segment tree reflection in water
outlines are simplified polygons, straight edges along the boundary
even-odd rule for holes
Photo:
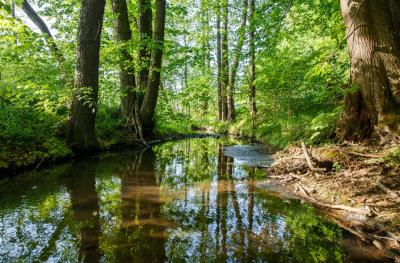
[[[80,162],[70,167],[66,177],[67,181],[66,183],[70,198],[74,222],[77,226],[78,235],[80,240],[79,255],[79,262],[98,262],[100,258],[99,240],[100,230],[98,196],[96,190],[96,170],[98,163],[96,160],[90,160],[84,163]]]
[[[119,262],[163,262],[165,258],[164,247],[164,242],[165,236],[163,223],[160,217],[160,208],[161,204],[160,195],[160,189],[156,181],[154,166],[155,156],[152,150],[148,149],[135,155],[133,162],[127,171],[121,174],[121,210],[122,220],[121,229],[124,233],[126,240],[121,240],[122,242],[117,252],[117,257]]]
[[[13,262],[57,261],[76,262],[239,262],[385,262],[384,258],[366,245],[345,234],[338,226],[325,220],[312,207],[293,200],[284,200],[256,189],[255,182],[259,172],[256,167],[245,167],[236,159],[224,155],[224,146],[233,142],[211,139],[192,140],[165,143],[153,150],[108,153],[95,158],[73,162],[60,168],[52,168],[34,175],[31,183],[27,178],[26,187],[14,191],[4,188],[0,197],[0,261]]]

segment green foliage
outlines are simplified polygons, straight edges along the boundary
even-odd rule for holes
[[[248,43],[246,39],[238,69],[235,94],[237,121],[232,124],[218,121],[218,86],[215,36],[216,32],[215,23],[218,1],[212,0],[191,1],[185,0],[168,1],[162,79],[156,110],[156,134],[160,136],[176,133],[190,133],[197,128],[213,129],[219,133],[228,133],[241,136],[250,136],[282,147],[301,138],[315,144],[327,142],[332,139],[343,96],[342,88],[348,77],[348,56],[345,50],[346,42],[339,4],[336,0],[316,1],[312,0],[300,1],[266,0],[256,1],[255,20],[252,26],[256,33],[256,99],[258,111],[254,129],[248,109],[247,73],[248,55]],[[139,44],[137,30],[133,22],[137,16],[137,3],[133,0],[128,2],[128,13],[131,23],[132,39],[128,41],[116,41],[115,26],[115,17],[109,1],[106,7],[102,36],[98,102],[86,89],[72,90],[76,57],[76,40],[80,5],[79,1],[34,0],[32,2],[40,15],[49,23],[57,45],[66,60],[61,64],[46,38],[22,15],[23,19],[11,17],[11,4],[0,5],[0,95],[1,105],[0,144],[2,155],[6,156],[8,151],[23,152],[24,147],[31,147],[34,158],[29,157],[27,163],[35,162],[47,155],[51,158],[67,154],[63,133],[70,108],[71,92],[78,92],[80,99],[97,109],[96,115],[96,132],[102,147],[106,148],[125,139],[128,124],[120,118],[119,110],[120,96],[118,73],[121,67],[138,71],[139,65],[124,60],[120,66],[120,50],[125,49],[136,59]],[[240,22],[240,0],[230,0],[228,35],[230,65],[239,37],[238,30]],[[16,162],[1,161],[8,164]],[[248,27],[245,36],[248,37]]]
[[[387,161],[390,166],[397,166],[400,162],[400,147],[395,147],[394,149],[390,150],[390,151],[386,156],[386,157],[384,158],[386,162]]]
[[[316,144],[326,142],[331,139],[333,139],[335,135],[335,131],[340,111],[335,111],[337,112],[327,113],[322,113],[320,114],[311,121],[310,127],[307,132],[306,135],[310,135],[309,138],[310,143],[314,143]]]

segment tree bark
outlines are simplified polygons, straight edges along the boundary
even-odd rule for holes
[[[241,56],[242,50],[244,44],[246,27],[247,16],[248,0],[243,0],[243,8],[242,12],[241,23],[238,32],[238,41],[233,60],[229,76],[228,91],[228,103],[227,105],[228,111],[227,115],[228,121],[232,122],[235,121],[235,111],[234,102],[235,84],[236,80],[237,70]]]
[[[16,17],[15,10],[15,4],[13,0],[11,3],[11,14],[12,18],[15,18]]]
[[[338,134],[339,139],[358,140],[369,136],[375,131],[385,131],[396,136],[400,135],[400,40],[399,36],[400,18],[400,2],[393,0],[341,0],[341,7],[347,33],[347,43],[351,62],[350,77],[351,83],[357,90],[347,94],[345,100],[345,109],[339,125]]]
[[[229,11],[228,5],[230,0],[225,0],[222,7],[223,9],[223,23],[221,43],[221,93],[222,101],[221,105],[222,109],[222,121],[228,120],[228,109],[227,92],[229,85],[229,61],[228,38],[228,33]]]
[[[153,39],[153,44],[151,56],[150,70],[148,80],[148,88],[143,101],[140,112],[140,117],[142,122],[142,126],[144,134],[149,134],[153,131],[154,127],[154,122],[153,118],[157,102],[159,88],[160,86],[162,61],[164,42],[166,0],[156,0],[156,10],[155,25]]]
[[[152,34],[152,17],[151,0],[138,0],[138,13],[139,11],[138,22],[139,45],[138,58],[139,65],[138,74],[138,87],[143,96],[148,84],[149,70],[151,56]]]
[[[219,4],[218,3],[217,10],[216,28],[217,30],[216,34],[217,54],[216,53],[217,61],[217,69],[218,95],[218,117],[219,121],[223,121],[223,108],[222,87],[222,69],[221,65],[222,61],[221,44],[221,8]]]
[[[254,83],[255,81],[255,27],[254,18],[255,4],[254,0],[250,0],[249,15],[249,52],[249,67],[248,88],[249,110],[251,116],[252,122],[252,128],[255,129],[255,122],[257,111],[255,98],[256,96],[256,88]]]
[[[138,66],[137,70],[138,74],[137,78],[137,89],[134,114],[135,126],[136,133],[140,139],[144,140],[143,127],[141,117],[141,109],[145,93],[146,93],[149,77],[149,69],[151,57],[152,31],[152,15],[151,0],[138,0],[138,34],[139,38],[138,59]]]
[[[117,16],[115,23],[117,38],[121,45],[120,56],[120,71],[119,75],[120,81],[121,103],[121,112],[123,116],[127,121],[128,125],[129,124],[133,123],[134,116],[135,98],[135,78],[133,64],[134,66],[133,58],[129,51],[129,46],[132,36],[128,14],[127,4],[126,0],[112,0],[112,7],[113,11]]]
[[[102,28],[105,3],[105,0],[82,0],[78,33],[77,54],[77,61],[71,111],[67,131],[67,142],[74,151],[81,154],[90,153],[98,149],[98,144],[95,132],[95,117],[97,108],[99,77],[99,62],[100,40]]]
[[[61,51],[59,49],[50,30],[46,24],[43,20],[33,8],[29,3],[27,0],[24,0],[22,4],[22,9],[24,12],[29,18],[37,27],[41,32],[44,36],[45,35],[48,42],[55,55],[59,61],[60,64],[63,64],[65,62],[65,58]],[[15,11],[13,7],[14,17],[15,15]]]

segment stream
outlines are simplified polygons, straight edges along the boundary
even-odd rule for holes
[[[104,153],[98,156],[74,161],[35,172],[27,172],[14,178],[8,178],[0,180],[0,262],[389,262],[372,246],[362,242],[326,218],[313,207],[298,200],[280,198],[279,194],[256,188],[257,182],[265,179],[266,175],[262,168],[270,165],[272,161],[259,145],[249,145],[245,142],[228,139],[202,138],[163,143],[145,151],[126,150]]]

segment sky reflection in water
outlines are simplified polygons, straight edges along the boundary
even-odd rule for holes
[[[257,147],[225,147],[236,142],[213,139],[193,139],[168,143],[143,152],[128,151],[104,154],[100,156],[59,166],[36,173],[28,173],[5,183],[0,197],[0,262],[98,262],[183,262],[373,262],[379,260],[379,255],[368,254],[367,247],[321,217],[309,206],[301,204],[297,201],[285,201],[256,189],[254,181],[263,174],[252,164],[267,166],[270,162]]]

